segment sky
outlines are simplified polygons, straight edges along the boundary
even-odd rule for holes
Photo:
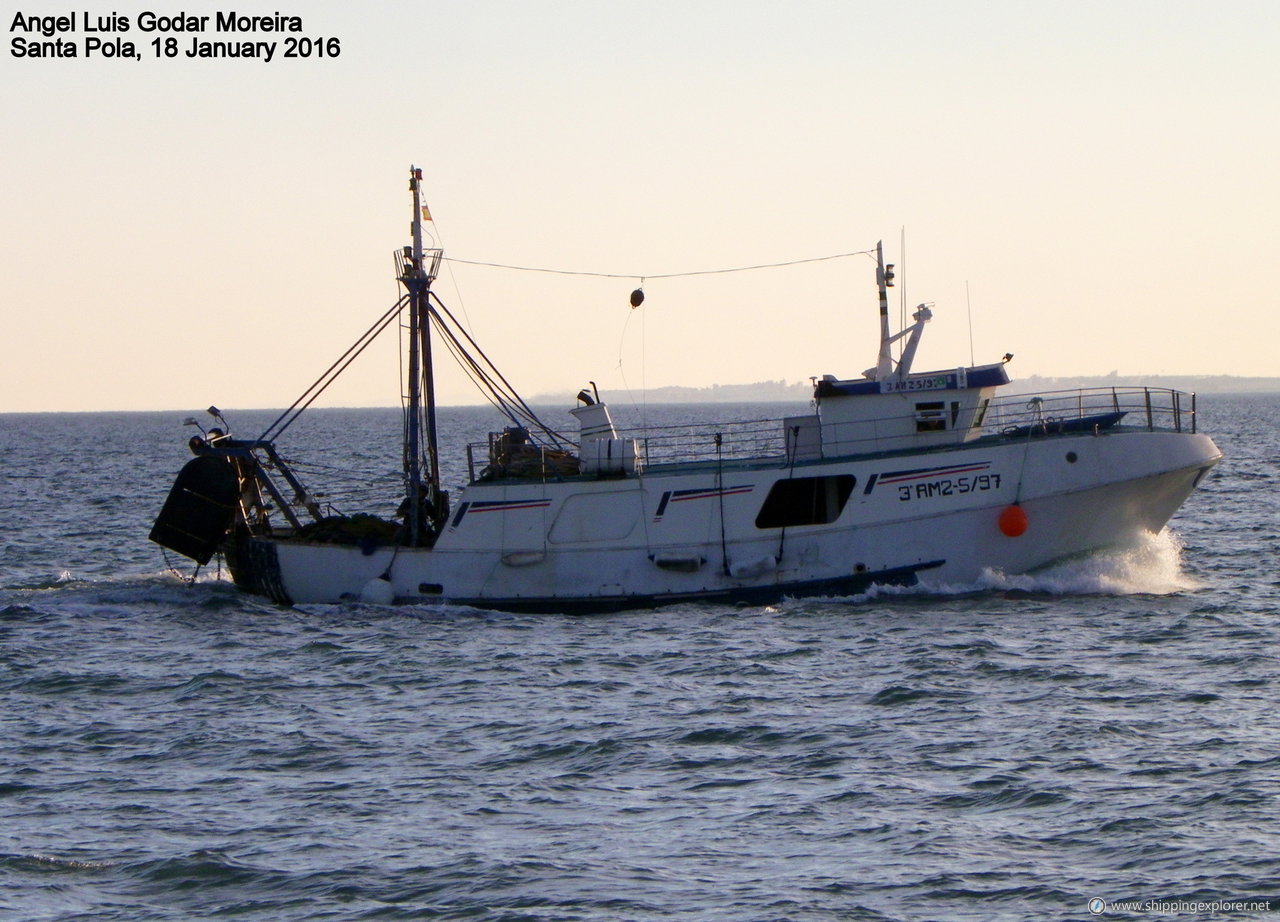
[[[0,57],[0,345],[0,412],[287,407],[398,298],[391,253],[409,241],[408,167],[422,167],[433,241],[450,257],[435,288],[520,393],[573,395],[591,379],[611,400],[644,388],[856,377],[875,362],[878,335],[874,266],[866,255],[716,276],[656,277],[865,251],[883,239],[909,308],[928,301],[935,312],[916,361],[917,371],[1015,356],[1010,375],[1177,374],[1280,375],[1277,245],[1280,241],[1280,6],[1272,0],[1073,0],[1069,1],[653,0],[644,4],[564,0],[423,0],[358,4],[325,0],[280,0],[270,5],[136,2],[84,3],[77,10],[128,17],[140,59],[15,57],[14,15],[66,15],[67,5],[30,0],[5,7],[5,51]],[[178,57],[158,57],[138,23],[142,13],[215,13],[299,15],[307,37],[339,39],[337,58],[188,59],[191,35],[178,34]],[[400,401],[398,343],[390,330],[319,401],[318,406],[393,406]],[[468,380],[446,362],[437,371],[440,404],[482,402]],[[474,266],[474,261],[624,276],[603,278]],[[627,296],[642,284],[647,300],[633,311]]]

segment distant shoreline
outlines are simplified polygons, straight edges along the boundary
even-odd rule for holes
[[[1127,375],[1111,374],[1103,376],[1052,377],[1036,375],[1014,379],[1007,387],[1006,393],[1017,393],[1099,387],[1136,387],[1145,386],[1199,393],[1265,393],[1280,392],[1280,377],[1248,377],[1224,375]],[[784,381],[765,381],[752,384],[715,385],[707,387],[668,386],[630,392],[632,398],[654,403],[787,402],[812,399],[813,385],[808,380],[789,384]],[[565,403],[565,394],[539,394],[527,401],[531,405],[545,406]],[[620,396],[613,391],[614,400]]]
[[[1100,376],[1052,377],[1035,375],[1014,379],[1003,392],[1012,396],[1026,393],[1096,387],[1153,387],[1205,394],[1280,394],[1280,377],[1252,377],[1221,375],[1114,375]],[[804,403],[812,399],[814,386],[809,382],[764,381],[751,384],[714,385],[707,387],[668,386],[635,391],[611,390],[601,396],[617,405],[642,402],[653,404]],[[191,415],[197,412],[196,407],[180,408],[89,410],[2,410],[0,416],[59,414],[129,413],[170,413]],[[526,400],[529,405],[539,407],[566,407],[574,405],[573,391],[567,389],[562,392],[537,395]],[[392,405],[349,405],[338,407],[318,407],[314,409],[400,409]],[[482,400],[466,404],[440,403],[440,409],[487,406]],[[230,407],[235,411],[279,411],[279,407]]]

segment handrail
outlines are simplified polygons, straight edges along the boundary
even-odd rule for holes
[[[1087,424],[1099,416],[1098,428],[1124,429],[1136,425],[1149,431],[1196,432],[1196,395],[1191,394],[1191,409],[1184,407],[1184,393],[1170,389],[1143,387],[1096,387],[1012,394],[993,398],[987,406],[980,429],[956,431],[956,443],[979,437],[993,438],[1053,434],[1068,431],[1072,422],[1080,419]],[[789,463],[787,426],[795,427],[797,416],[736,421],[619,429],[618,438],[636,440],[646,470],[669,464],[755,461]],[[874,434],[878,426],[913,417],[911,411],[866,421],[867,437],[831,443],[828,431],[823,432],[824,457],[868,454],[885,450],[884,439]],[[484,473],[475,469],[490,457],[490,444],[474,443],[467,446],[468,473],[473,483]],[[811,425],[822,428],[820,409],[814,411]],[[904,447],[899,437],[892,448]],[[921,442],[921,448],[938,444]]]

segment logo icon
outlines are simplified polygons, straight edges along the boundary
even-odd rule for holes
[[[1089,900],[1088,905],[1088,911],[1092,914],[1099,915],[1105,912],[1106,908],[1106,903],[1104,899],[1096,897]]]

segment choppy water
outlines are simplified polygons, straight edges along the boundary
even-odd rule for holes
[[[0,416],[4,527],[0,548],[0,918],[31,920],[341,919],[600,920],[699,919],[749,920],[1090,919],[1088,900],[1267,901],[1280,911],[1280,560],[1276,523],[1280,397],[1202,396],[1202,423],[1228,455],[1163,535],[1137,550],[1027,579],[992,577],[985,585],[756,608],[688,606],[587,618],[505,615],[458,608],[274,607],[210,578],[189,586],[171,575],[145,533],[186,453],[179,414]],[[328,410],[299,435],[300,449],[350,427],[395,435],[394,413]],[[338,461],[394,483],[394,448]],[[478,411],[451,411],[444,426],[483,433],[488,420]],[[1238,906],[1197,918],[1248,918]]]

